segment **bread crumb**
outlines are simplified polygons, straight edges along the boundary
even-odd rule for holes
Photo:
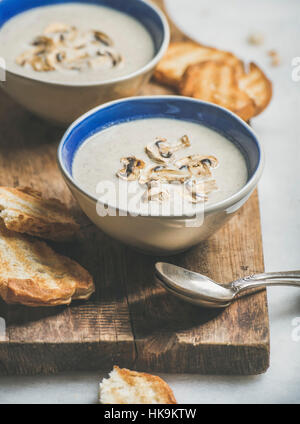
[[[256,45],[256,46],[261,45],[264,43],[264,36],[260,33],[253,33],[248,36],[248,40],[247,38],[249,44]]]
[[[276,66],[280,65],[281,62],[280,57],[277,51],[275,50],[271,50],[267,53],[269,57],[270,55],[271,60],[271,64],[272,66]]]
[[[103,379],[99,388],[99,402],[103,404],[177,404],[176,400],[171,389],[166,382],[159,377],[149,374],[133,371],[126,369],[121,369],[117,366],[114,366],[107,379]]]

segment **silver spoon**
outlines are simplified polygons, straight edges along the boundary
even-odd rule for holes
[[[168,263],[159,262],[155,264],[155,275],[157,282],[173,294],[187,301],[204,307],[215,308],[223,308],[229,306],[237,295],[247,289],[278,285],[300,287],[300,271],[293,271],[256,274],[241,278],[230,283],[225,286],[219,284],[207,277],[198,273],[190,271],[184,268]]]

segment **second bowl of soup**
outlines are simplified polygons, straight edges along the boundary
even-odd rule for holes
[[[37,0],[33,6],[30,0],[19,2],[12,0],[5,0],[0,3],[0,32],[1,54],[6,70],[6,79],[0,86],[21,104],[31,111],[43,117],[62,124],[70,123],[83,113],[95,106],[113,99],[134,95],[149,78],[154,68],[164,53],[168,45],[169,37],[168,25],[164,16],[156,7],[142,0],[127,0],[123,2],[116,0],[104,0],[79,2],[51,0]]]
[[[263,153],[259,143],[251,128],[231,112],[213,104],[177,96],[157,96],[126,99],[104,105],[89,112],[79,119],[68,129],[59,146],[58,159],[60,168],[67,184],[83,210],[96,225],[112,237],[149,253],[162,254],[173,254],[184,250],[209,237],[227,221],[247,200],[258,183],[263,167]]]

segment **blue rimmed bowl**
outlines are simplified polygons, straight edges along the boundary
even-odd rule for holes
[[[112,8],[127,14],[134,18],[144,25],[152,37],[155,50],[154,57],[143,67],[131,74],[105,81],[80,83],[76,82],[66,82],[62,83],[42,81],[37,78],[30,77],[22,75],[22,69],[17,73],[6,69],[6,80],[0,83],[1,88],[25,108],[41,117],[56,123],[65,125],[69,124],[85,112],[98,105],[116,99],[136,95],[144,84],[149,80],[155,67],[164,54],[168,46],[170,35],[168,23],[163,13],[154,5],[144,0],[21,0],[0,0],[0,29],[8,20],[21,13],[33,8],[44,6],[67,3],[81,3],[105,6]],[[0,61],[0,68],[6,65]]]
[[[68,186],[84,212],[99,228],[114,238],[149,253],[170,255],[183,251],[209,237],[225,223],[246,201],[256,187],[263,170],[264,158],[261,146],[256,136],[250,127],[236,115],[225,109],[211,103],[180,96],[156,96],[152,97],[137,97],[111,102],[92,110],[81,117],[71,125],[61,140],[58,150],[58,163],[63,176]],[[198,123],[217,131],[239,147],[245,158],[248,169],[248,180],[240,191],[220,202],[206,206],[201,216],[117,216],[108,216],[102,217],[97,214],[96,208],[98,199],[84,190],[74,179],[72,173],[72,163],[78,149],[86,139],[105,128],[125,122],[156,117],[170,118]]]

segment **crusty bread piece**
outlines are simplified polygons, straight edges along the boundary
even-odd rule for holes
[[[92,277],[84,268],[74,261],[64,256],[55,253],[45,242],[7,230],[3,223],[0,223],[0,296],[8,303],[18,303],[30,306],[52,306],[68,304],[74,299],[87,299],[94,291],[94,285]]]
[[[79,226],[72,217],[66,207],[58,199],[43,199],[40,193],[30,188],[20,188],[0,187],[0,217],[4,222],[5,226],[10,230],[22,233],[25,233],[47,239],[57,241],[65,241],[71,238],[79,228]]]
[[[180,94],[196,98],[214,103],[224,107],[234,112],[247,122],[255,114],[255,105],[253,100],[243,91],[239,88],[235,66],[234,67],[225,62],[207,61],[198,64],[189,66],[184,74],[179,87]]]
[[[121,369],[117,366],[114,367],[110,374],[108,379],[103,379],[100,385],[99,401],[103,404],[176,404],[177,402],[171,389],[166,382],[159,377],[149,374],[133,371],[126,369]]]
[[[260,68],[254,63],[250,63],[249,68],[249,72],[244,74],[239,77],[239,87],[251,97],[254,101],[256,110],[254,115],[258,115],[266,108],[270,101],[272,97],[272,84],[270,80],[266,76]]]
[[[165,55],[156,68],[154,75],[155,78],[158,82],[172,86],[177,87],[182,77],[188,66],[205,61],[212,60],[222,61],[236,68],[236,72],[243,73],[243,63],[234,55],[232,53],[201,45],[191,41],[186,42],[175,42],[171,43]]]

